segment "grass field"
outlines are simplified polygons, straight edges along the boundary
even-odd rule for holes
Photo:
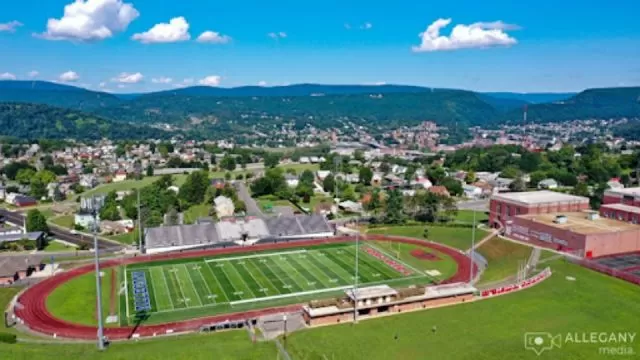
[[[94,194],[102,193],[106,194],[112,191],[123,191],[132,190],[144,187],[151,184],[160,178],[160,176],[151,176],[149,177],[145,177],[140,180],[126,180],[119,182],[104,184],[98,186],[79,195],[85,197]],[[182,174],[173,175],[173,177],[175,186],[181,186],[184,182],[187,176],[188,175]]]
[[[494,237],[478,248],[478,252],[488,261],[488,267],[484,272],[479,282],[480,284],[484,284],[506,279],[511,276],[515,276],[520,262],[527,261],[532,251],[531,247],[504,240],[498,237]]]
[[[544,352],[539,356],[529,350],[524,350],[524,333],[538,331],[559,334],[590,332],[640,332],[640,325],[637,320],[640,316],[640,292],[636,286],[563,261],[555,261],[551,264],[554,274],[542,283],[524,291],[477,302],[364,321],[355,326],[349,324],[318,328],[293,333],[287,340],[287,348],[294,359],[366,359],[370,360],[409,359],[461,359],[490,360],[559,359],[568,360],[611,359],[635,359],[640,351],[640,341],[637,337],[632,345],[635,356],[604,356],[599,353],[600,344],[563,343],[561,348]],[[566,276],[574,277],[576,281],[567,281]],[[437,332],[432,331],[433,326],[437,326]]]
[[[133,273],[144,277],[146,291],[149,295],[151,308],[142,312],[158,319],[168,319],[157,314],[173,313],[169,318],[174,318],[182,313],[193,314],[195,309],[198,313],[207,313],[261,307],[268,301],[298,301],[307,296],[322,297],[329,293],[344,290],[353,286],[356,246],[349,244],[334,244],[320,247],[290,249],[285,251],[236,255],[232,256],[160,263],[135,264],[127,267],[127,291],[123,293],[124,310],[123,319],[135,320],[137,311],[134,304]],[[381,283],[392,284],[430,280],[424,273],[406,264],[402,273],[369,253],[371,252],[384,253],[372,244],[362,244],[359,251],[359,283],[363,285]]]
[[[447,255],[434,249],[429,249],[412,244],[387,242],[383,241],[372,241],[372,243],[379,248],[385,250],[387,254],[421,271],[436,270],[442,274],[436,278],[440,279],[446,279],[454,275],[457,270],[457,263]],[[439,258],[439,260],[425,260],[417,258],[410,253],[416,249],[433,254]]]
[[[48,221],[63,228],[68,229],[73,227],[75,220],[74,216],[72,215],[64,215],[56,217],[55,217],[48,219]]]
[[[428,240],[450,246],[462,250],[468,250],[471,246],[472,228],[449,227],[426,225],[411,225],[409,226],[400,226],[378,227],[369,229],[367,233],[389,235],[404,236],[422,239],[425,239],[424,234],[424,229],[428,227]],[[481,229],[476,229],[476,241],[480,240],[488,233]]]
[[[76,247],[75,246],[67,245],[61,242],[54,240],[49,239],[47,246],[41,251],[48,252],[53,252],[72,251],[76,249]]]
[[[458,210],[455,219],[456,222],[463,223],[473,224],[474,211],[470,210]],[[477,223],[484,222],[488,220],[488,216],[485,212],[477,211],[475,213],[476,221]]]

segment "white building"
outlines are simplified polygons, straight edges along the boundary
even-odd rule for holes
[[[216,213],[219,219],[220,218],[234,215],[235,207],[232,200],[230,198],[223,196],[219,196],[214,199],[214,204]]]

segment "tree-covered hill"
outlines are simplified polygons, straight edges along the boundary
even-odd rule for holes
[[[113,139],[133,139],[166,138],[171,137],[172,133],[145,125],[133,125],[125,123],[118,123],[92,115],[72,110],[64,109],[41,104],[9,103],[0,103],[0,135],[9,136],[25,139],[60,139],[67,138],[97,140],[106,137]]]
[[[640,117],[640,87],[626,87],[624,88],[610,88],[592,89],[586,90],[566,100],[553,103],[539,104],[530,105],[528,108],[528,120],[535,122],[556,122],[574,120],[619,118],[636,118]],[[505,116],[503,120],[509,122],[517,122],[522,118],[522,114],[521,110],[513,110]]]
[[[53,106],[86,111],[99,108],[115,106],[119,104],[123,101],[114,95],[102,92],[96,92],[72,86],[41,81],[9,81],[0,81],[0,102],[16,102],[45,104]]]

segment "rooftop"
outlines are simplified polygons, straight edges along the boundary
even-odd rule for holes
[[[635,206],[628,205],[619,203],[614,203],[612,204],[602,204],[601,208],[617,210],[620,210],[631,213],[640,214],[640,208]]]
[[[601,217],[591,220],[587,218],[588,212],[568,212],[566,213],[553,213],[541,214],[521,215],[517,217],[532,220],[535,222],[544,224],[552,227],[571,231],[578,234],[582,234],[586,235],[591,234],[605,233],[635,230],[640,230],[640,226],[624,222]],[[562,215],[567,217],[566,223],[559,224],[555,222],[556,217]]]
[[[392,288],[387,285],[381,285],[375,286],[347,290],[346,293],[353,301],[356,297],[359,300],[364,300],[372,298],[394,295],[399,294],[396,290]]]
[[[631,188],[627,188],[609,189],[604,192],[608,194],[623,195],[621,196],[628,195],[626,196],[635,195],[639,195],[640,197],[640,187],[635,187]]]
[[[501,200],[505,200],[530,205],[564,202],[588,202],[589,198],[545,190],[543,191],[521,192],[505,193],[497,194],[492,196],[492,199]]]

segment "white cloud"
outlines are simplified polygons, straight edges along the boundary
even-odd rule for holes
[[[220,34],[220,33],[212,31],[206,31],[204,32],[198,36],[197,41],[202,43],[223,44],[229,43],[232,40],[230,36]]]
[[[0,23],[0,32],[8,32],[12,33],[15,32],[18,27],[22,26],[24,25],[20,22],[15,20],[7,23]]]
[[[157,84],[169,84],[173,82],[173,79],[169,77],[164,77],[162,76],[158,78],[152,78],[152,83]]]
[[[32,71],[31,71],[27,73],[28,77],[33,78],[37,77],[39,74],[39,72],[35,70],[34,70]]]
[[[191,37],[188,31],[190,26],[184,17],[177,17],[171,19],[169,23],[160,23],[155,25],[146,32],[135,34],[132,36],[132,40],[136,40],[146,44],[153,43],[171,43],[185,41],[189,40]]]
[[[99,82],[99,87],[101,88],[105,88],[107,87],[107,83],[105,82],[101,82],[100,84]]]
[[[16,80],[16,76],[14,74],[7,72],[0,74],[0,80]]]
[[[183,84],[189,85],[190,84],[194,83],[194,79],[192,78],[186,78],[183,80]]]
[[[132,73],[122,72],[124,73],[121,73],[116,77],[111,80],[114,82],[132,84],[138,83],[142,81],[144,77],[140,72]]]
[[[75,82],[79,80],[81,78],[80,77],[76,72],[72,71],[68,71],[64,73],[62,73],[59,77],[59,81],[64,82]]]
[[[271,32],[266,35],[273,39],[283,39],[287,37],[287,33],[283,32]]]
[[[364,30],[368,30],[372,28],[373,27],[372,23],[368,22],[365,23],[360,26],[360,29]]]
[[[50,18],[47,23],[47,30],[41,34],[34,34],[35,36],[50,40],[91,41],[103,40],[112,37],[117,33],[125,31],[130,23],[136,19],[140,14],[131,3],[126,3],[122,0],[77,0],[65,6],[63,18],[58,19]]]
[[[119,84],[116,86],[120,89],[122,89],[126,88],[126,85],[125,84]]]
[[[449,36],[440,35],[440,30],[447,26],[451,23],[451,19],[443,19],[442,18],[433,22],[427,29],[427,30],[419,35],[422,40],[420,45],[411,47],[413,52],[427,52],[442,51],[472,48],[486,48],[500,46],[509,46],[517,44],[517,40],[504,32],[507,30],[515,30],[519,28],[518,26],[501,22],[503,21],[489,22],[479,22],[469,25],[459,24],[454,27]]]
[[[257,85],[262,87],[267,86],[267,82],[265,81],[259,81]]]
[[[215,75],[211,75],[213,76],[208,76],[198,81],[200,82],[197,82],[201,85],[208,86],[217,86],[220,84],[221,78],[222,77]]]

